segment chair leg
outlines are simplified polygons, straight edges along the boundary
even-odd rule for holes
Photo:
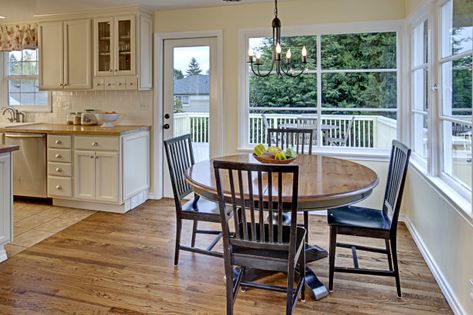
[[[225,262],[225,273],[226,293],[227,315],[233,315],[234,295],[233,293],[234,289],[234,283],[233,279],[234,279],[233,269],[230,263],[229,262],[229,258],[225,257],[224,256]],[[238,285],[238,283],[235,284]]]
[[[288,315],[292,314],[293,305],[294,287],[294,268],[293,264],[289,264],[287,279],[288,283],[287,288],[287,292],[286,311],[286,315]]]
[[[302,255],[301,272],[301,277],[303,277],[304,284],[303,285],[301,291],[301,298],[302,302],[305,302],[305,291],[306,283],[305,285],[306,269],[306,254],[305,250],[302,250],[301,257]]]
[[[309,240],[308,241],[309,229],[309,215],[307,211],[304,211],[304,228],[306,229],[306,233],[305,240],[307,244]]]
[[[193,226],[191,242],[191,247],[194,247],[195,245],[196,235],[197,233],[198,221],[196,220],[193,221]]]
[[[393,260],[393,264],[394,268],[396,283],[397,293],[398,297],[401,297],[401,290],[400,281],[398,264],[397,253],[397,248],[396,239],[394,238],[390,240],[391,246],[391,252]]]
[[[180,243],[181,235],[182,223],[182,219],[178,218],[176,221],[176,231],[175,250],[174,265],[178,265],[179,259]]]
[[[329,291],[333,291],[334,270],[335,268],[336,249],[336,245],[337,233],[336,228],[332,227],[330,227],[330,238],[329,259]]]
[[[393,271],[392,260],[391,250],[390,248],[389,239],[385,239],[386,248],[388,261],[389,266],[389,270],[392,271]]]

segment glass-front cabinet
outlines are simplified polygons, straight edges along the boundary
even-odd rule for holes
[[[123,17],[116,17],[96,19],[94,24],[95,38],[95,76],[135,75],[135,16],[125,16]]]

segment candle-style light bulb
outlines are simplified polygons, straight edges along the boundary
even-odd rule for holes
[[[256,64],[260,64],[261,62],[261,54],[262,53],[258,52],[256,54]]]
[[[302,51],[302,61],[304,64],[307,63],[307,50],[305,46],[303,46]]]
[[[289,63],[291,62],[292,54],[290,49],[289,48],[286,54],[286,62]]]
[[[250,46],[248,52],[248,58],[249,56],[248,61],[249,63],[253,63],[254,52],[252,48]]]
[[[277,54],[281,54],[282,53],[282,49],[280,44],[278,43],[277,42],[276,48],[276,52]]]

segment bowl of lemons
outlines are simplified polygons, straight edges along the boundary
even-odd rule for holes
[[[297,154],[294,148],[288,148],[284,150],[279,147],[275,146],[266,147],[264,144],[259,144],[254,148],[253,155],[255,159],[262,163],[269,164],[288,164],[292,162],[297,158]]]

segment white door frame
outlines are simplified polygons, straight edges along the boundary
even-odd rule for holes
[[[164,160],[163,139],[163,110],[164,60],[164,41],[172,39],[200,38],[213,37],[217,40],[217,99],[214,128],[218,131],[213,135],[214,144],[217,155],[223,155],[223,59],[223,33],[220,29],[213,31],[178,32],[168,33],[155,33],[154,38],[154,71],[155,75],[154,82],[155,86],[153,98],[154,99],[153,124],[153,141],[152,145],[153,155],[153,166],[152,170],[153,186],[153,192],[149,198],[160,199],[163,197],[163,165]]]

